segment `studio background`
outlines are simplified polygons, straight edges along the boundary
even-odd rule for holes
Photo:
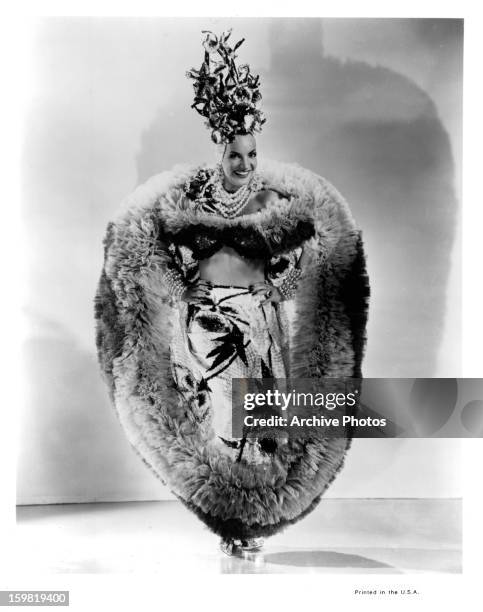
[[[213,19],[53,18],[38,21],[32,48],[34,71],[30,109],[25,124],[23,163],[23,215],[26,241],[28,298],[25,310],[29,336],[24,348],[27,397],[21,419],[17,493],[19,504],[172,498],[129,447],[111,404],[96,361],[93,300],[103,261],[102,240],[107,222],[114,216],[123,197],[150,176],[178,163],[214,161],[209,133],[191,106],[193,89],[183,73],[202,62],[201,30],[221,31],[233,26],[235,39],[246,38],[238,57],[261,75],[263,106],[269,120],[259,140],[259,155],[300,164],[324,176],[345,196],[363,233],[372,291],[363,375],[397,377],[459,376],[460,372],[460,246],[458,226],[461,153],[461,114],[463,25],[461,20]],[[332,497],[457,497],[461,495],[458,440],[354,440],[343,470],[325,495]]]

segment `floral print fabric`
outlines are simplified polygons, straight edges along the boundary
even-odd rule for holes
[[[261,298],[251,293],[248,288],[214,285],[208,297],[195,304],[181,303],[175,313],[174,341],[171,347],[172,369],[176,387],[193,408],[198,421],[212,428],[216,443],[229,449],[242,450],[245,459],[257,460],[256,456],[262,452],[256,440],[243,441],[232,438],[232,407],[231,402],[232,378],[286,378],[283,350],[287,326],[279,309],[271,303],[260,305]]]

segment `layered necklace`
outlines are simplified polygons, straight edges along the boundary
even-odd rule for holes
[[[221,164],[218,165],[214,173],[211,194],[211,203],[221,216],[228,219],[236,217],[239,213],[246,205],[254,193],[258,192],[262,188],[263,182],[261,177],[257,174],[253,174],[249,182],[241,187],[236,191],[232,193],[227,191],[223,185],[224,173]]]

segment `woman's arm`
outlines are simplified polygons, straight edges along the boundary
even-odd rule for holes
[[[261,303],[262,305],[271,302],[276,303],[292,299],[295,295],[297,290],[298,280],[306,263],[310,258],[309,250],[304,244],[296,250],[301,252],[296,254],[288,266],[288,272],[286,272],[281,283],[275,286],[270,280],[263,282],[255,283],[252,287],[252,292],[261,296],[265,296],[265,298]]]
[[[164,264],[161,271],[164,287],[171,298],[172,302],[177,303],[181,301],[189,303],[197,302],[209,296],[210,287],[209,283],[199,278],[198,262],[194,261],[191,251],[182,247],[177,246],[167,238],[161,228],[158,235],[158,247],[162,249],[164,256]]]
[[[183,301],[188,303],[197,302],[209,296],[209,292],[211,287],[210,283],[201,279],[189,284],[186,279],[178,267],[174,263],[163,270],[163,281],[168,292],[174,302],[178,302]]]

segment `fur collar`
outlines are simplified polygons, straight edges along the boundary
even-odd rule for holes
[[[258,171],[267,185],[274,186],[277,190],[291,195],[290,200],[274,201],[261,211],[243,215],[233,219],[226,219],[196,209],[186,195],[184,189],[186,182],[198,172],[201,167],[190,165],[179,165],[170,170],[154,176],[140,186],[122,202],[115,225],[142,219],[156,225],[161,223],[164,231],[175,234],[188,226],[202,224],[219,229],[226,227],[254,228],[263,234],[268,241],[275,245],[283,240],[284,236],[293,232],[300,221],[313,223],[315,231],[315,242],[311,242],[318,258],[327,259],[334,250],[341,239],[349,233],[354,235],[358,232],[347,204],[333,186],[320,176],[298,165],[265,160],[259,164]]]

